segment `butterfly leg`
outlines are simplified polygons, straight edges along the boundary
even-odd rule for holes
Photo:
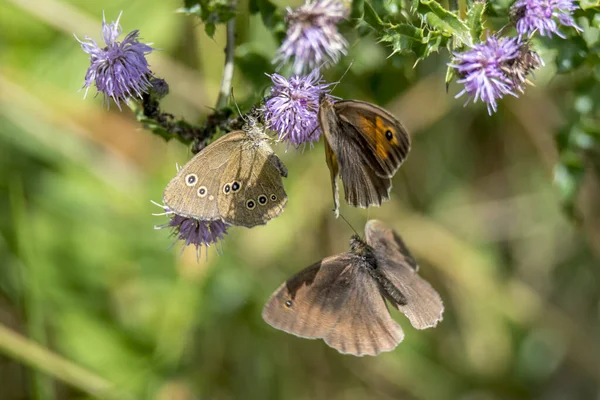
[[[334,208],[334,212],[335,218],[339,218],[339,192],[338,187],[339,167],[337,159],[330,146],[327,140],[324,140],[326,161],[330,171],[332,187],[333,194]]]

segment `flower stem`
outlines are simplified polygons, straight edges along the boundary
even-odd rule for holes
[[[115,389],[111,383],[80,366],[50,351],[44,347],[26,338],[3,325],[0,325],[0,352],[46,374],[62,381],[97,398],[118,400],[125,399],[131,399],[132,397]]]
[[[17,241],[17,247],[22,263],[20,269],[23,291],[23,304],[27,333],[33,340],[43,346],[47,343],[45,327],[45,304],[40,277],[45,266],[42,260],[37,258],[35,245],[37,241],[31,239],[35,236],[31,230],[32,222],[25,210],[26,202],[21,180],[17,179],[13,181],[9,192],[11,208]],[[34,370],[31,372],[32,390],[32,398],[36,400],[55,400],[55,393],[52,379]]]
[[[225,62],[219,95],[216,104],[216,109],[221,109],[227,105],[227,100],[230,94],[232,78],[233,78],[234,66],[235,44],[235,26],[236,22],[234,17],[227,22],[226,28],[227,40],[225,50]]]

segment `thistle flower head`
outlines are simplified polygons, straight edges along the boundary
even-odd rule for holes
[[[152,202],[162,208],[164,212],[155,215],[167,215],[170,219],[168,223],[160,225],[156,225],[154,229],[159,229],[168,228],[172,229],[173,235],[184,242],[184,246],[195,245],[198,256],[203,246],[208,247],[213,244],[224,238],[229,225],[220,220],[205,221],[187,217],[177,214],[164,205]]]
[[[527,76],[544,64],[540,56],[530,47],[529,43],[525,42],[520,44],[518,55],[515,59],[510,60],[501,67],[503,71],[512,82],[512,86],[517,89],[522,93],[524,93],[525,84],[530,83]]]
[[[305,143],[318,141],[322,132],[319,126],[318,119],[319,102],[320,96],[329,94],[331,83],[325,83],[320,74],[319,70],[315,70],[306,76],[294,76],[288,79],[276,73],[269,75],[273,83],[269,97],[262,108],[267,127],[278,135],[279,140],[285,140],[295,146]]]
[[[517,38],[491,37],[484,43],[476,44],[469,50],[459,53],[454,53],[454,59],[450,66],[456,69],[460,78],[457,82],[464,84],[464,89],[455,96],[460,97],[465,93],[476,102],[480,100],[486,103],[490,115],[497,110],[497,100],[508,94],[516,96],[512,79],[508,77],[503,68],[509,63],[513,62],[519,55],[520,44]]]
[[[346,54],[348,45],[347,41],[338,31],[336,24],[348,15],[348,8],[339,0],[308,0],[305,4],[295,9],[287,8],[287,15],[286,19],[288,26],[286,37],[278,51],[274,63],[281,65],[293,61],[293,73],[298,75],[316,67],[338,63],[341,56]]]
[[[152,76],[145,55],[151,52],[153,48],[146,44],[140,43],[138,39],[139,31],[135,30],[126,35],[122,42],[116,41],[122,31],[119,21],[121,13],[115,22],[107,24],[104,18],[102,26],[103,38],[106,46],[101,47],[92,39],[85,35],[84,42],[76,37],[84,51],[90,55],[90,65],[86,73],[84,87],[87,91],[91,85],[95,83],[97,91],[103,94],[108,105],[109,99],[112,98],[120,109],[120,102],[124,101],[133,96],[141,97],[151,86],[149,80]]]
[[[562,38],[566,38],[558,29],[560,25],[573,27],[579,31],[583,30],[575,22],[572,16],[573,12],[577,7],[572,0],[518,0],[512,6],[510,12],[512,19],[515,21],[517,30],[521,35],[530,35],[537,30],[541,35],[550,37],[554,34]]]

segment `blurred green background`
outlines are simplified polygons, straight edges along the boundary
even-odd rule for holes
[[[84,101],[80,89],[89,60],[71,34],[101,39],[102,10],[111,22],[123,9],[122,30],[140,29],[143,40],[162,50],[148,56],[153,71],[170,84],[171,94],[162,102],[165,111],[199,122],[216,102],[223,64],[224,30],[220,25],[214,39],[207,38],[199,21],[173,12],[182,4],[177,0],[112,1],[0,0],[0,194],[0,393],[0,400],[113,398],[154,399],[599,399],[600,391],[600,190],[597,172],[588,170],[576,201],[583,222],[576,224],[562,211],[559,193],[552,183],[557,154],[553,137],[568,121],[569,105],[574,102],[577,77],[555,74],[552,51],[540,51],[546,63],[523,98],[503,100],[499,112],[490,118],[481,103],[463,108],[464,99],[455,100],[456,84],[447,95],[443,89],[447,53],[435,55],[414,68],[411,56],[387,57],[390,51],[370,37],[359,39],[349,30],[350,56],[326,74],[329,80],[338,80],[352,59],[355,64],[333,93],[342,97],[369,100],[386,107],[404,121],[413,138],[413,151],[395,179],[392,200],[368,211],[342,206],[342,212],[359,232],[368,218],[381,218],[403,235],[421,266],[421,273],[441,294],[446,306],[443,322],[434,329],[415,331],[400,313],[392,313],[405,329],[406,337],[394,352],[362,358],[341,355],[320,341],[303,340],[273,329],[261,320],[261,308],[273,290],[293,273],[321,258],[347,250],[351,229],[332,215],[331,189],[321,143],[302,152],[280,145],[275,148],[290,170],[285,183],[290,200],[284,213],[264,227],[230,229],[220,256],[213,249],[197,263],[193,248],[181,252],[167,231],[152,229],[167,220],[150,214],[161,211],[149,201],[160,201],[165,184],[192,155],[182,143],[166,142],[142,129],[129,110],[105,109],[92,88]],[[278,45],[257,16],[238,16],[238,62],[233,86],[239,102],[248,103],[269,84],[264,72]]]

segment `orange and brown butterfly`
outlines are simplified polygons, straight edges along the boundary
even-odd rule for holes
[[[319,124],[325,136],[325,151],[326,159],[331,175],[335,216],[339,216],[339,199],[337,179],[340,176],[344,186],[345,200],[352,206],[366,208],[370,206],[380,206],[382,202],[389,199],[392,184],[391,179],[407,157],[411,145],[409,136],[403,125],[390,113],[377,105],[357,100],[347,100],[335,101],[327,95],[321,95],[318,117]]]

